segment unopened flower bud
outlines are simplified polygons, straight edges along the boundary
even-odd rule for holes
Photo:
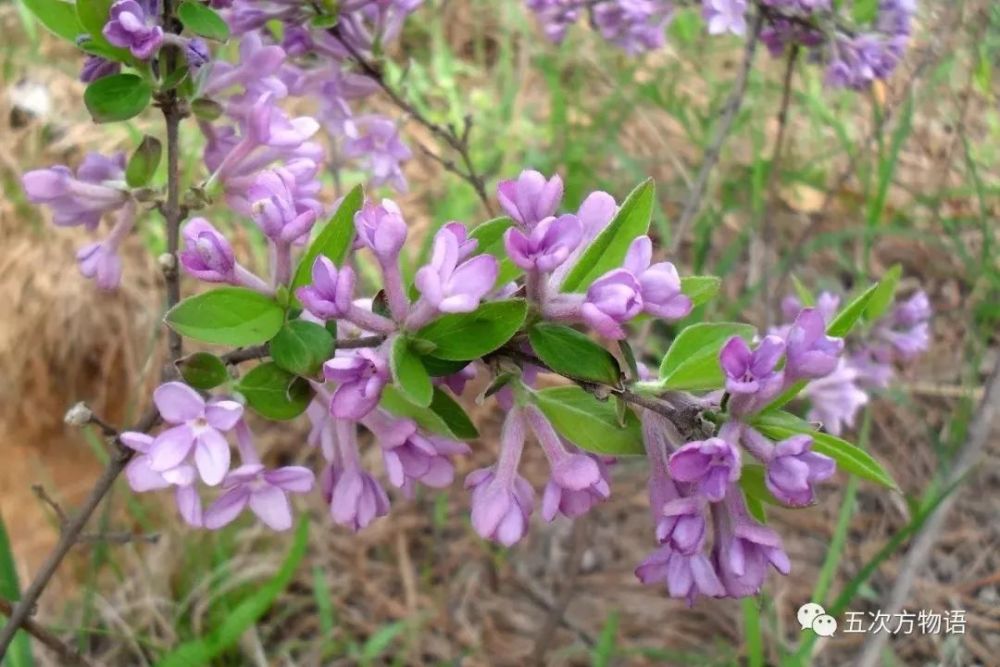
[[[84,402],[78,402],[69,409],[65,414],[64,421],[67,425],[79,427],[88,424],[93,419],[93,414],[89,407]]]

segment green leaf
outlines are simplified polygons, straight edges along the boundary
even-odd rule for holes
[[[109,10],[115,0],[76,0],[76,12],[79,24],[97,41],[106,43],[102,35],[102,31],[109,18]]]
[[[199,352],[188,356],[178,361],[177,365],[182,377],[186,383],[195,388],[205,390],[211,389],[224,383],[230,379],[225,363],[218,356],[205,352]]]
[[[75,43],[77,37],[86,32],[79,21],[74,3],[58,0],[21,0],[24,6],[51,32],[67,40]]]
[[[543,322],[539,322],[529,329],[529,338],[533,350],[546,365],[563,376],[616,386],[620,384],[621,371],[615,357],[607,350],[579,331],[566,326]]]
[[[690,298],[694,306],[702,305],[713,299],[719,292],[721,285],[721,279],[716,276],[689,276],[681,278],[681,292]]]
[[[152,179],[159,165],[162,155],[162,144],[157,138],[146,135],[130,158],[126,168],[126,182],[130,187],[137,188],[146,186]]]
[[[748,341],[755,335],[756,329],[751,325],[739,323],[698,323],[690,326],[681,331],[668,350],[660,366],[660,382],[665,389],[688,390],[707,390],[719,388],[724,385],[724,376],[719,360],[720,350],[731,337],[738,336]]]
[[[864,24],[872,22],[877,16],[879,0],[854,0],[852,10],[854,21],[859,24]]]
[[[447,392],[435,386],[430,408],[447,426],[448,430],[456,437],[463,440],[470,440],[479,437],[479,432],[468,415],[458,402]]]
[[[406,621],[395,621],[384,626],[375,632],[367,639],[362,648],[361,653],[361,664],[365,666],[371,665],[375,659],[382,655],[391,645],[395,638],[403,632],[406,628]]]
[[[469,361],[455,361],[439,359],[432,356],[423,356],[422,361],[429,374],[433,377],[440,377],[454,374],[462,370],[468,365]]]
[[[885,469],[866,451],[838,437],[815,430],[812,424],[792,414],[782,411],[771,413],[761,414],[751,424],[765,435],[774,440],[782,440],[796,434],[810,435],[813,439],[812,450],[833,458],[841,470],[892,489],[899,488]]]
[[[876,287],[866,306],[864,313],[865,320],[875,321],[884,314],[892,303],[894,299],[897,287],[902,275],[902,265],[897,263],[888,270]]]
[[[866,311],[867,306],[880,286],[877,284],[872,286],[845,306],[830,323],[827,328],[827,335],[834,337],[844,337],[852,330],[854,326]]]
[[[152,93],[152,86],[139,75],[124,73],[104,77],[89,84],[84,93],[84,103],[96,123],[105,123],[126,120],[136,116],[148,107]]]
[[[422,428],[436,434],[455,439],[464,439],[451,430],[447,422],[431,407],[420,407],[407,400],[402,392],[394,385],[386,385],[383,390],[379,406],[398,417],[412,419]]]
[[[2,516],[0,516],[0,597],[15,604],[21,597],[16,564],[9,538]],[[30,638],[26,632],[20,631],[15,636],[9,648],[2,664],[6,667],[32,667],[34,663]],[[0,629],[6,622],[6,618],[0,615]]]
[[[791,387],[783,392],[774,400],[763,409],[760,413],[773,413],[797,397],[802,390],[807,386],[808,380],[798,380]]]
[[[279,570],[269,581],[252,589],[252,593],[239,604],[221,616],[222,622],[206,636],[183,644],[157,661],[157,667],[188,667],[213,663],[214,659],[235,646],[239,640],[275,603],[283,591],[289,586],[307,550],[308,544],[308,520],[304,515],[296,529],[292,545]]]
[[[271,357],[278,366],[292,373],[302,376],[313,376],[319,371],[323,363],[331,357],[334,349],[334,337],[324,326],[303,320],[296,320],[286,323],[271,341],[269,347]]]
[[[475,312],[447,314],[434,321],[416,333],[415,337],[435,344],[433,356],[440,359],[458,361],[477,359],[497,349],[510,340],[523,324],[527,313],[526,303],[522,298],[484,303]]]
[[[350,249],[355,230],[353,219],[355,214],[360,208],[364,200],[364,192],[359,184],[347,194],[331,218],[322,228],[298,263],[291,286],[293,295],[296,288],[309,284],[311,280],[311,270],[316,258],[321,255],[328,257],[337,267],[342,266]]]
[[[797,296],[803,307],[814,307],[816,302],[815,297],[809,289],[793,274],[791,277],[792,284]]]
[[[238,347],[264,343],[274,337],[282,327],[284,320],[284,310],[272,299],[258,292],[243,287],[221,287],[183,300],[167,313],[165,320],[168,325],[182,335],[204,342]]]
[[[534,397],[539,407],[561,435],[585,450],[598,454],[618,456],[645,454],[639,420],[630,410],[625,413],[625,427],[619,425],[616,407],[609,401],[602,402],[578,386],[563,386],[536,391]]]
[[[474,254],[489,254],[498,259],[499,269],[496,284],[505,284],[513,280],[524,272],[514,264],[507,255],[504,247],[503,236],[507,229],[514,225],[513,220],[508,217],[500,217],[482,223],[470,231],[469,237],[477,240],[478,244]]]
[[[243,395],[252,409],[265,418],[278,421],[293,419],[304,412],[313,396],[313,391],[308,381],[280,368],[275,362],[269,361],[255,367],[238,381],[234,389]]]
[[[777,506],[785,506],[771,492],[766,485],[765,479],[766,471],[763,465],[756,464],[747,464],[742,467],[739,482],[746,496],[762,503]]]
[[[228,40],[230,36],[229,26],[224,19],[211,8],[198,2],[187,0],[177,9],[177,15],[185,27],[193,33],[209,39],[224,42]]]
[[[409,401],[420,407],[429,407],[432,401],[433,389],[430,377],[419,356],[412,350],[409,340],[403,336],[397,336],[392,343],[390,362],[390,366],[393,378],[396,384]]]
[[[192,112],[198,119],[210,121],[218,120],[224,114],[224,109],[221,104],[214,100],[209,98],[199,98],[194,100],[189,104]]]
[[[623,203],[614,219],[589,245],[567,276],[561,287],[562,292],[585,291],[594,280],[610,270],[621,266],[630,245],[635,238],[647,232],[651,219],[655,197],[655,188],[652,180],[648,179],[634,189]]]

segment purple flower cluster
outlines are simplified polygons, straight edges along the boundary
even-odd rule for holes
[[[916,0],[880,0],[874,20],[865,25],[851,25],[851,16],[835,8],[829,0],[761,0],[764,22],[761,38],[774,55],[780,55],[792,43],[814,51],[816,59],[825,64],[827,80],[832,86],[863,89],[875,80],[888,78],[897,66],[905,51],[911,32],[912,19],[916,11]],[[667,0],[525,0],[527,8],[534,13],[548,39],[557,43],[563,40],[569,28],[586,15],[590,23],[604,39],[633,55],[660,48],[665,44],[665,32],[674,12],[674,3]],[[712,35],[730,34],[744,36],[747,31],[748,0],[702,0],[701,8],[707,31]]]

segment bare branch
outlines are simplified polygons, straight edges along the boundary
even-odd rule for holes
[[[30,619],[24,619],[19,626],[42,644],[59,656],[62,664],[89,667],[90,663],[76,651],[38,623]],[[14,606],[8,600],[0,599],[0,613],[8,617],[13,615]]]

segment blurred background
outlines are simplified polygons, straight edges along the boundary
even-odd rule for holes
[[[469,527],[467,494],[460,488],[395,501],[392,514],[355,536],[331,525],[319,495],[305,500],[312,520],[308,535],[274,534],[245,519],[219,532],[195,532],[181,525],[169,497],[133,496],[121,482],[88,530],[99,537],[78,545],[35,615],[97,665],[154,665],[190,638],[211,637],[225,645],[211,665],[556,665],[742,665],[751,644],[762,644],[768,664],[785,663],[802,637],[794,612],[819,589],[827,600],[846,592],[849,610],[881,609],[902,567],[908,541],[961,449],[985,379],[1000,353],[1000,264],[997,253],[1000,177],[1000,5],[992,0],[923,0],[908,59],[888,84],[864,93],[829,91],[818,68],[797,64],[781,163],[771,166],[785,62],[758,52],[745,97],[697,218],[679,239],[675,227],[743,58],[741,39],[707,37],[696,14],[684,9],[671,26],[669,47],[641,58],[629,58],[581,26],[560,47],[547,43],[519,1],[429,0],[411,19],[386,75],[422,113],[442,124],[472,114],[472,156],[493,185],[527,167],[563,175],[570,210],[595,188],[622,198],[647,175],[656,180],[658,201],[652,230],[659,248],[684,274],[724,275],[724,291],[705,316],[768,324],[795,277],[811,289],[846,293],[900,263],[902,293],[926,289],[934,308],[932,348],[866,407],[850,436],[873,451],[899,483],[901,494],[838,477],[812,509],[770,513],[794,564],[789,577],[772,577],[750,616],[733,600],[701,600],[692,608],[636,581],[632,569],[652,547],[642,461],[622,461],[615,468],[612,499],[575,524],[535,522],[527,539],[509,551],[481,541]],[[67,407],[82,399],[116,425],[138,413],[158,367],[162,287],[153,261],[163,245],[159,224],[144,225],[129,243],[123,289],[109,296],[78,277],[73,258],[83,232],[55,228],[22,196],[20,174],[53,163],[76,164],[88,150],[127,150],[145,131],[143,121],[97,128],[82,107],[76,52],[47,34],[15,0],[0,3],[0,271],[0,509],[0,596],[11,600],[58,538],[58,518],[45,496],[70,511],[92,485],[107,455],[99,434],[67,429],[61,419]],[[882,653],[882,665],[998,665],[1000,644],[1000,435],[994,435],[967,479],[905,601],[906,610],[966,610],[965,633],[897,635]],[[488,217],[471,188],[418,150],[406,167],[411,192],[396,198],[421,241],[449,219],[474,224]],[[312,458],[303,419],[281,428],[256,424],[272,462]],[[804,664],[854,665],[867,635],[843,633],[820,641]],[[490,401],[472,408],[482,432],[460,474],[490,463],[500,420]],[[221,211],[212,220],[240,230],[237,254],[262,260],[263,245],[250,229]],[[652,361],[667,348],[670,330],[644,330],[643,349]],[[196,132],[184,135],[185,171],[197,175],[202,141]],[[522,472],[540,487],[548,470],[539,452],[530,450]],[[403,138],[435,147],[433,135],[408,122]],[[329,201],[361,176],[346,172],[326,190]],[[60,664],[47,650],[36,646],[30,664]],[[249,603],[265,611],[242,620]]]

